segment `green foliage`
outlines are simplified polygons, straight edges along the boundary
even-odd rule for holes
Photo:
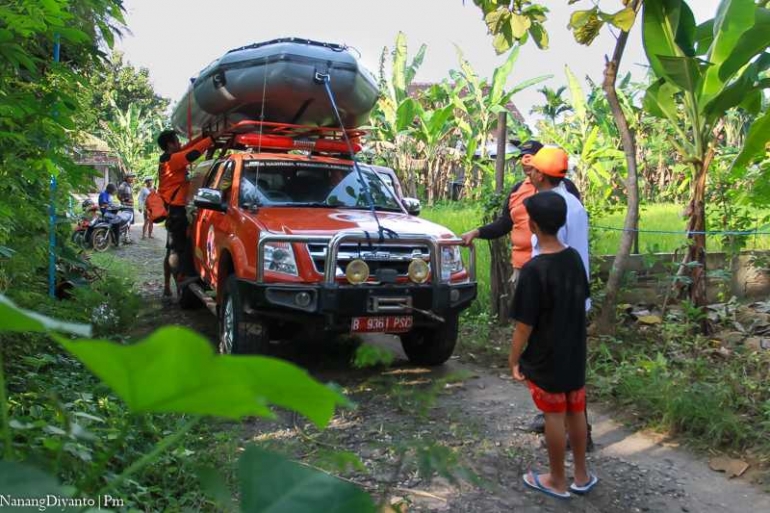
[[[91,327],[87,325],[81,325],[73,323],[59,321],[51,319],[31,311],[18,309],[6,296],[0,296],[0,331],[23,333],[25,332],[44,333],[51,331],[59,331],[82,336],[89,336],[91,333]],[[23,312],[25,315],[14,315],[19,311]]]
[[[692,335],[698,325],[701,309],[690,307],[691,316],[676,315],[665,322],[660,331],[641,336],[637,331],[622,334],[620,340],[602,339],[589,354],[589,380],[600,397],[611,400],[628,409],[643,423],[681,434],[695,445],[731,449],[753,448],[766,455],[770,449],[756,428],[767,420],[763,405],[770,399],[767,388],[761,385],[766,380],[768,355],[738,349],[727,358],[719,354],[708,339]]]
[[[644,45],[652,68],[659,80],[648,89],[645,103],[652,113],[668,120],[676,127],[681,138],[675,145],[685,159],[693,161],[697,165],[703,165],[716,125],[730,109],[738,107],[759,88],[765,87],[760,78],[770,63],[770,56],[764,51],[770,44],[770,32],[764,29],[770,15],[768,10],[757,6],[753,0],[722,0],[716,18],[710,23],[711,34],[696,27],[693,15],[688,5],[681,0],[652,0],[644,3]],[[736,163],[743,167],[762,149],[770,137],[768,130],[761,130],[761,119],[760,129],[753,132]],[[703,62],[696,56],[696,41],[698,46],[698,54],[704,57]]]
[[[531,37],[536,45],[542,49],[548,49],[549,37],[543,24],[549,11],[547,7],[528,0],[501,1],[497,0],[474,0],[474,4],[481,9],[490,34],[494,35],[493,46],[498,54],[505,53],[517,44],[523,44]]]
[[[356,350],[352,363],[355,368],[364,368],[373,367],[381,365],[386,366],[390,366],[393,362],[395,358],[395,354],[386,348],[378,346],[361,344]]]
[[[423,209],[420,215],[426,219],[440,224],[450,229],[453,233],[458,234],[464,233],[482,225],[483,213],[481,206],[475,203],[456,202],[436,205],[432,207]],[[490,256],[489,245],[483,241],[475,241],[478,286],[476,299],[469,309],[472,314],[477,314],[486,309],[490,302]],[[502,207],[499,203],[498,210]]]
[[[765,52],[770,44],[770,32],[766,31],[770,10],[757,5],[754,0],[721,0],[715,17],[699,30],[688,4],[682,0],[649,0],[644,3],[643,35],[645,48],[651,67],[659,80],[648,87],[645,103],[651,113],[668,120],[677,131],[677,138],[671,140],[681,159],[692,168],[692,188],[689,229],[694,232],[704,231],[706,226],[706,200],[707,178],[714,159],[719,156],[719,140],[724,129],[724,117],[737,107],[755,115],[762,100],[760,91],[769,85],[762,77],[770,65],[770,53]],[[692,268],[691,298],[700,306],[705,306],[705,274],[699,271],[705,263],[705,242],[702,236],[692,235],[687,261],[698,262],[701,266]],[[750,136],[730,166],[736,172],[745,173],[747,164],[760,154],[770,139],[770,132],[762,129],[763,117],[756,121],[758,130],[749,129]]]
[[[124,53],[114,50],[103,65],[93,69],[88,75],[88,90],[93,99],[93,105],[98,107],[99,111],[94,113],[98,121],[106,123],[120,123],[120,114],[126,115],[129,111],[142,112],[149,118],[162,118],[170,103],[169,99],[161,97],[154,91],[147,68],[137,68],[124,61]]]
[[[545,5],[529,0],[504,1],[500,0],[474,0],[474,4],[481,8],[489,33],[494,36],[493,46],[498,54],[504,53],[517,44],[525,44],[531,37],[540,49],[548,49],[549,36],[544,26],[549,10]],[[622,0],[623,8],[613,13],[604,12],[597,6],[587,10],[576,10],[571,15],[569,27],[574,33],[575,40],[581,44],[590,45],[598,35],[603,26],[607,24],[626,32],[633,26],[637,13],[627,0]],[[576,0],[568,0],[568,5],[574,4]]]
[[[118,395],[133,413],[167,412],[217,416],[237,419],[246,416],[272,416],[268,404],[275,404],[301,413],[318,425],[325,425],[330,419],[336,405],[344,403],[344,399],[330,389],[312,381],[305,372],[281,360],[261,357],[216,356],[209,342],[193,331],[179,327],[169,327],[160,329],[143,341],[129,346],[117,345],[107,341],[69,341],[58,337],[59,342],[80,360]]]
[[[575,175],[572,177],[587,202],[604,205],[615,199],[611,197],[616,190],[620,189],[625,161],[623,152],[619,150],[620,140],[604,96],[599,88],[593,84],[590,94],[586,95],[579,81],[569,67],[564,67],[571,96],[570,104],[573,113],[564,117],[561,124],[540,123],[541,140],[559,145],[571,154],[578,157],[575,163]],[[634,112],[630,100],[621,91],[619,95],[626,104],[629,111]]]
[[[322,511],[326,513],[361,513],[374,512],[375,508],[370,496],[354,485],[344,482],[325,473],[314,470],[289,461],[279,456],[253,446],[248,448],[240,459],[239,466],[239,473],[241,477],[241,510],[256,513],[284,513],[312,511]]]
[[[561,114],[573,109],[562,97],[566,87],[562,86],[555,90],[545,86],[537,90],[544,96],[545,104],[532,107],[531,112],[541,114],[551,121],[554,125],[557,117]]]
[[[52,335],[55,340],[82,361],[125,402],[132,413],[157,412],[182,412],[195,416],[168,434],[144,455],[110,479],[96,493],[101,496],[119,488],[133,475],[156,463],[182,442],[186,433],[199,423],[200,415],[216,415],[231,418],[253,415],[270,416],[269,403],[285,407],[303,414],[320,427],[328,422],[336,405],[345,402],[339,394],[317,383],[304,372],[285,362],[268,358],[250,357],[215,357],[209,343],[191,331],[180,328],[164,328],[143,341],[130,345],[120,345],[104,341],[72,340]],[[349,512],[374,511],[374,506],[370,497],[356,487],[327,475],[297,465],[251,447],[241,459],[241,510],[246,511],[295,511],[300,504],[303,511],[328,511]],[[86,472],[79,477],[73,497],[92,490],[89,484],[99,480],[105,464],[116,454],[112,450],[91,467],[93,455],[86,444],[97,439],[88,429],[89,425],[97,426],[105,422],[103,418],[90,412],[76,411],[71,414],[57,399],[55,403],[62,414],[64,426],[45,425],[43,430],[47,435],[42,441],[44,448],[53,452],[54,471],[59,470],[63,455],[68,452],[86,464]],[[0,483],[31,496],[60,491],[55,479],[35,469],[14,464],[4,464],[0,469]],[[31,315],[0,295],[3,316],[0,331],[43,331],[53,329],[82,332],[82,328]],[[2,403],[2,439],[6,460],[14,459],[15,453],[11,429],[31,430],[40,424],[29,424],[10,418],[6,403],[5,370],[0,364],[0,399]],[[223,479],[204,473],[205,488],[221,500],[223,496]],[[129,435],[131,421],[136,417],[129,417],[115,437],[121,442]],[[52,363],[49,355],[29,362],[40,366]],[[265,465],[269,465],[273,482],[267,485]]]
[[[154,175],[157,165],[157,158],[155,138],[162,129],[163,124],[160,117],[151,117],[135,104],[131,104],[123,112],[111,98],[107,112],[112,115],[113,121],[102,121],[99,134],[120,159],[125,169],[134,173],[140,177]]]
[[[48,226],[47,206],[51,201],[49,190],[52,176],[57,178],[59,193],[55,199],[56,210],[61,213],[67,209],[69,194],[84,187],[91,179],[93,171],[73,163],[74,148],[78,145],[77,133],[88,125],[86,113],[91,107],[84,73],[100,65],[100,45],[109,46],[114,32],[121,29],[123,21],[122,0],[88,0],[77,2],[62,0],[27,0],[23,2],[5,2],[0,8],[0,146],[3,164],[0,172],[0,246],[17,251],[9,258],[0,260],[0,276],[7,276],[9,287],[19,283],[27,284],[43,274],[47,262]],[[61,63],[52,63],[55,40],[61,44]],[[57,224],[58,238],[67,238],[67,224]]]
[[[409,86],[426,51],[424,44],[409,66],[405,36],[399,33],[392,57],[393,61],[390,82],[381,77],[385,92],[372,115],[375,161],[395,168],[408,196],[416,196],[419,187],[425,191],[429,204],[447,197],[448,184],[453,178],[450,173],[462,167],[466,182],[464,189],[477,197],[482,193],[481,185],[490,181],[491,169],[487,154],[487,141],[495,127],[498,113],[507,109],[516,93],[541,82],[551,76],[542,76],[523,81],[510,88],[506,86],[519,55],[519,47],[513,48],[504,63],[494,71],[491,80],[479,78],[458,47],[459,70],[450,71],[451,82],[445,81],[424,90],[410,92]],[[518,129],[517,123],[509,116],[510,125]],[[384,71],[386,50],[381,61]],[[481,159],[476,154],[480,149]]]

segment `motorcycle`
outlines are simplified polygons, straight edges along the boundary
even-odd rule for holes
[[[134,212],[133,207],[111,207],[93,224],[89,227],[90,233],[86,232],[86,239],[95,251],[103,252],[107,250],[111,244],[117,247],[121,244],[128,244],[132,242],[130,236],[130,227],[133,223],[134,217]]]
[[[97,206],[92,200],[88,199],[82,203],[82,213],[73,231],[71,238],[72,242],[78,247],[84,249],[88,249],[92,247],[91,238],[92,227],[99,219],[101,215]]]

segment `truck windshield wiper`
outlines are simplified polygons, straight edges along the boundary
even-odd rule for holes
[[[333,208],[333,206],[325,202],[295,202],[291,203],[287,203],[286,206],[298,207],[321,208]]]

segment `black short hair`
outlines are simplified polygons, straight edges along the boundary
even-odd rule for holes
[[[556,187],[560,185],[559,184],[563,182],[564,178],[565,177],[557,177],[549,175],[543,174],[543,175],[552,187]]]
[[[178,134],[173,130],[165,130],[160,133],[158,137],[157,142],[160,148],[165,152],[169,143],[175,140],[178,140]]]
[[[112,194],[116,192],[117,190],[117,188],[114,183],[108,183],[105,188],[105,191],[110,194]]]
[[[524,201],[524,205],[530,218],[540,229],[545,235],[556,235],[559,229],[566,223],[567,209],[567,205],[565,199],[558,193],[551,191],[545,191],[534,195],[528,198]]]

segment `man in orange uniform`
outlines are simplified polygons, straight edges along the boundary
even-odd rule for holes
[[[205,138],[183,151],[176,132],[172,130],[165,130],[159,136],[157,142],[163,152],[159,160],[159,183],[158,192],[166,204],[168,215],[166,220],[167,240],[166,246],[167,251],[164,269],[168,268],[174,275],[178,285],[185,279],[195,275],[194,266],[192,260],[192,253],[189,247],[187,234],[188,228],[188,221],[186,211],[186,204],[189,186],[189,165],[201,156],[213,143],[212,138]]]
[[[524,200],[535,194],[537,191],[529,176],[533,169],[530,165],[522,165],[526,179],[514,185],[508,199],[504,204],[500,216],[493,222],[465,233],[461,237],[465,246],[469,245],[476,237],[484,240],[495,239],[510,233],[512,245],[511,261],[513,269],[511,280],[515,287],[521,267],[532,258],[532,234],[529,228],[529,217],[524,206]],[[531,140],[520,145],[521,156],[530,155],[535,155],[543,146],[539,141]],[[577,198],[580,199],[580,195],[574,184],[569,179],[564,179],[565,188]]]

